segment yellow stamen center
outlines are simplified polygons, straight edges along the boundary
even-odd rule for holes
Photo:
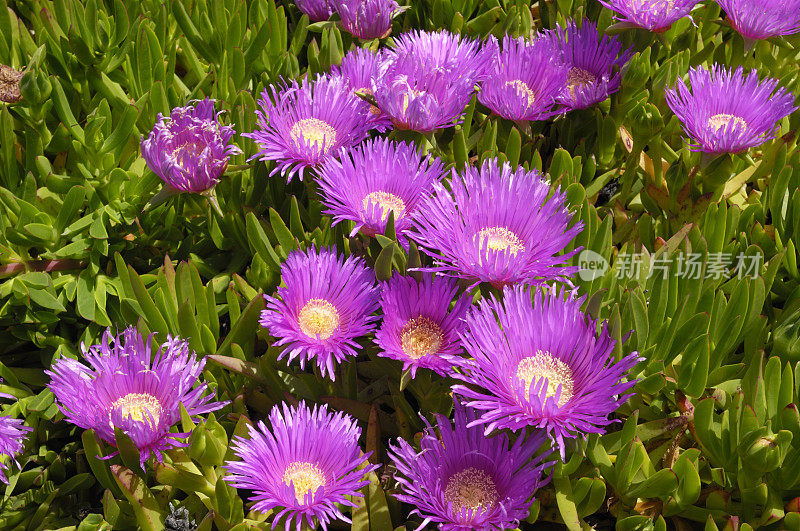
[[[314,149],[320,154],[325,155],[332,149],[336,141],[336,130],[330,125],[324,121],[316,118],[306,118],[300,120],[293,125],[290,131],[290,135],[292,139],[298,147],[304,147],[309,146]]]
[[[547,379],[545,392],[546,398],[555,397],[559,386],[561,386],[561,393],[557,403],[560,408],[573,397],[574,383],[572,371],[566,363],[548,352],[538,351],[534,356],[522,359],[517,366],[516,377],[523,381],[525,390],[525,399],[530,400],[530,387],[532,382],[541,380],[543,378]]]
[[[495,251],[505,251],[509,253],[513,256],[519,252],[524,250],[524,246],[521,240],[515,233],[504,227],[489,227],[481,230],[478,235],[479,239],[479,245],[482,250],[487,249]]]
[[[158,424],[163,413],[163,407],[158,399],[153,395],[146,393],[129,393],[116,400],[111,406],[111,411],[119,411],[124,419],[129,417],[138,422],[145,422],[150,423],[151,417],[155,427]]]
[[[509,81],[505,83],[505,86],[510,86],[514,88],[516,93],[518,97],[525,99],[526,103],[526,108],[531,107],[536,99],[536,95],[530,88],[526,83],[520,80],[515,80],[513,81]]]
[[[298,503],[303,503],[305,496],[308,492],[314,493],[320,487],[325,486],[326,483],[325,476],[321,469],[312,463],[298,461],[290,464],[286,469],[283,476],[283,481],[286,485],[293,486]]]
[[[390,212],[394,213],[395,220],[402,218],[404,216],[406,208],[404,201],[399,197],[390,193],[382,191],[372,192],[365,196],[362,202],[365,212],[369,212],[371,205],[377,205],[381,212],[381,219],[385,221],[388,217]]]
[[[444,494],[444,500],[453,504],[454,511],[459,512],[463,509],[473,510],[486,509],[497,502],[499,496],[494,482],[491,476],[484,471],[473,467],[469,467],[462,471],[455,474],[448,480]]]
[[[404,325],[401,334],[401,344],[403,351],[408,357],[416,360],[425,356],[437,353],[441,346],[444,338],[441,327],[436,323],[430,319],[421,316],[410,320]]]
[[[323,299],[313,299],[308,301],[299,313],[299,325],[302,332],[311,338],[328,339],[333,334],[340,324],[340,318],[339,313],[335,306],[329,302]]]
[[[747,128],[747,124],[743,118],[734,115],[721,113],[711,116],[708,120],[708,126],[712,128],[714,132],[718,132],[721,128],[728,127],[733,127],[738,124],[744,132]],[[729,125],[732,121],[734,125]]]
[[[580,85],[591,85],[595,83],[597,79],[595,75],[588,71],[574,66],[568,73],[567,84],[570,95],[574,98],[576,90]]]

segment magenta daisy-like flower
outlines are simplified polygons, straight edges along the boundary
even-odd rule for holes
[[[392,18],[399,8],[398,3],[394,0],[342,0],[338,5],[337,10],[344,28],[348,32],[361,39],[368,39],[385,38],[391,33],[392,23]]]
[[[389,453],[397,470],[395,477],[402,492],[394,497],[413,506],[411,513],[423,518],[422,529],[432,522],[444,531],[498,530],[515,528],[527,516],[534,493],[550,480],[543,475],[552,462],[544,462],[548,454],[534,455],[546,440],[541,433],[526,438],[520,437],[512,444],[505,433],[487,439],[482,429],[470,427],[476,420],[474,412],[465,408],[455,400],[455,427],[445,416],[437,415],[439,437],[431,425],[423,432],[419,453],[405,440],[399,438],[397,446],[391,446]]]
[[[388,59],[392,61],[404,57],[409,57],[415,61],[422,64],[430,71],[441,71],[450,73],[468,80],[473,84],[485,78],[489,73],[494,50],[487,48],[482,48],[479,41],[460,37],[444,30],[436,32],[430,32],[417,30],[400,35],[395,41],[392,49],[387,52]]]
[[[374,95],[374,87],[382,75],[385,65],[383,61],[381,52],[376,53],[368,49],[357,48],[344,55],[341,64],[332,66],[331,77],[342,77],[353,92],[357,91],[369,95]],[[360,99],[362,106],[368,114],[370,127],[383,132],[391,127],[391,119],[378,108]]]
[[[307,15],[312,22],[316,22],[328,20],[334,11],[333,2],[329,0],[295,0],[296,5],[301,12]]]
[[[413,216],[414,227],[407,234],[434,258],[435,266],[427,270],[477,281],[489,282],[497,286],[515,282],[538,283],[553,279],[563,279],[573,274],[577,269],[563,265],[577,250],[559,255],[582,229],[581,221],[571,225],[572,217],[565,204],[566,195],[557,189],[548,200],[550,187],[537,170],[527,172],[520,167],[513,171],[508,163],[499,164],[498,159],[488,159],[479,168],[469,167],[461,174],[453,170],[449,188],[442,184],[434,183],[434,193],[422,202]]]
[[[741,67],[734,71],[715,65],[709,70],[701,67],[690,69],[688,77],[691,85],[691,90],[683,80],[679,80],[676,88],[666,90],[666,102],[683,124],[685,131],[691,138],[690,146],[692,150],[710,154],[737,153],[760,145],[775,137],[776,123],[796,110],[794,95],[782,88],[778,88],[778,81],[770,77],[760,81],[755,69],[745,76]]]
[[[11,461],[19,468],[19,464],[15,457],[23,451],[25,438],[32,430],[32,428],[24,425],[24,419],[18,419],[9,417],[4,415],[0,415],[0,481],[6,484],[9,484],[6,473],[10,468]],[[2,393],[0,396],[9,396]]]
[[[205,99],[192,106],[174,108],[168,118],[159,113],[157,121],[149,136],[141,141],[141,150],[148,167],[176,192],[190,192],[199,193],[209,190],[218,183],[227,166],[230,156],[241,153],[238,147],[228,144],[235,132],[231,126],[222,126],[218,119],[219,113],[215,113],[213,100]]]
[[[510,120],[519,121],[527,120],[531,121],[545,120],[559,113],[553,109],[555,102],[567,79],[567,68],[560,62],[557,48],[546,38],[537,38],[535,42],[529,42],[521,38],[517,39],[506,36],[503,41],[502,51],[497,52],[491,73],[482,83],[478,97],[479,101],[488,107],[496,114]],[[497,43],[494,39],[491,44],[497,49]]]
[[[579,28],[573,20],[564,28],[560,26],[550,34],[555,44],[561,52],[561,57],[569,70],[561,93],[557,99],[567,110],[586,108],[604,100],[619,90],[624,69],[633,54],[633,47],[623,51],[622,43],[615,37],[599,36],[595,23],[584,20],[583,25]]]
[[[364,476],[378,467],[367,462],[370,453],[363,454],[359,446],[361,430],[353,419],[342,413],[329,413],[326,406],[308,408],[302,400],[297,407],[276,405],[269,414],[270,429],[260,420],[256,426],[248,426],[250,438],[234,437],[231,447],[239,460],[226,462],[225,467],[229,473],[224,479],[232,486],[253,491],[250,501],[254,502],[253,509],[263,513],[274,511],[272,527],[284,520],[287,531],[293,527],[300,531],[305,523],[308,529],[325,529],[332,520],[351,521],[341,512],[340,505],[355,507],[357,505],[347,497],[361,497],[359,490],[369,483]]]
[[[610,423],[608,416],[631,396],[630,390],[636,382],[623,382],[623,376],[641,359],[634,353],[615,363],[613,350],[615,345],[608,332],[606,322],[598,335],[595,322],[580,310],[583,299],[551,289],[535,291],[532,305],[531,288],[516,286],[504,288],[502,300],[495,298],[485,299],[466,317],[466,330],[462,335],[464,346],[472,359],[463,363],[463,374],[457,376],[469,385],[454,385],[453,392],[467,399],[466,404],[480,412],[480,417],[470,425],[485,425],[486,434],[506,428],[516,431],[530,426],[544,430],[559,446],[563,458],[565,449],[564,439],[590,433],[604,433],[604,427]]]
[[[616,12],[620,27],[638,27],[659,33],[666,31],[678,20],[688,16],[691,11],[700,0],[597,0],[604,6]]]
[[[271,93],[265,89],[259,101],[261,110],[256,111],[258,116],[258,128],[252,133],[242,135],[254,139],[260,148],[254,158],[266,161],[276,161],[277,165],[271,174],[279,172],[290,180],[297,172],[302,180],[305,169],[317,166],[342,148],[356,145],[366,137],[370,126],[369,111],[355,95],[345,81],[339,77],[320,76],[313,84],[306,79],[299,85],[294,81],[278,90],[274,85],[270,87]]]
[[[717,0],[717,2],[724,10],[733,28],[747,40],[753,41],[777,36],[794,34],[800,32],[800,0]]]
[[[260,322],[277,340],[275,346],[287,345],[279,359],[287,355],[289,362],[298,357],[302,369],[307,361],[315,358],[322,375],[335,379],[334,364],[342,361],[349,356],[357,356],[356,349],[362,348],[355,340],[371,332],[378,317],[371,315],[378,309],[378,289],[375,284],[375,273],[365,265],[362,259],[352,256],[346,259],[337,255],[335,250],[322,249],[318,251],[312,248],[305,251],[293,251],[281,267],[284,286],[278,288],[277,297],[266,296],[267,308],[262,311]]]
[[[467,293],[459,297],[451,310],[450,305],[458,290],[455,280],[443,277],[431,277],[426,275],[420,283],[412,278],[394,274],[383,286],[381,301],[383,323],[375,335],[375,342],[381,349],[380,356],[396,359],[403,362],[403,370],[410,370],[413,379],[418,368],[426,368],[444,376],[449,375],[455,362],[459,359],[463,349],[460,343],[459,334],[463,327],[463,321],[472,299]]]
[[[408,246],[404,234],[410,226],[412,214],[434,183],[442,179],[444,171],[441,161],[430,155],[424,157],[419,154],[414,145],[382,139],[366,140],[362,145],[342,152],[340,160],[331,159],[323,165],[318,180],[326,213],[332,216],[335,224],[347,220],[356,222],[351,236],[360,231],[370,236],[384,232],[389,214],[394,213],[395,230],[401,243]]]
[[[145,341],[136,328],[129,327],[116,337],[106,330],[101,344],[81,348],[88,365],[69,358],[59,359],[47,373],[51,378],[50,387],[68,421],[84,429],[93,429],[99,437],[111,444],[115,444],[114,428],[118,427],[129,436],[140,451],[142,464],[151,456],[161,461],[163,452],[172,448],[187,445],[177,439],[185,438],[190,434],[171,432],[171,428],[180,420],[180,403],[193,418],[218,409],[228,402],[212,402],[213,394],[205,395],[207,384],[196,385],[205,364],[205,359],[198,360],[185,341],[169,336],[156,355],[152,357],[149,338]]]

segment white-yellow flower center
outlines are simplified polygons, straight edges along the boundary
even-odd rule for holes
[[[479,241],[479,248],[482,250],[486,249],[494,251],[505,251],[515,256],[519,252],[524,250],[524,246],[520,238],[513,232],[507,228],[503,227],[488,227],[481,230],[478,235]]]
[[[441,347],[444,338],[442,329],[437,323],[428,318],[420,316],[409,320],[404,326],[401,332],[401,345],[404,353],[410,358],[415,360],[425,356],[437,353]]]
[[[309,146],[320,154],[325,155],[332,149],[336,142],[336,131],[331,125],[324,121],[316,118],[306,118],[300,120],[293,125],[290,131],[290,135],[292,139],[298,147],[305,147]]]
[[[320,468],[314,464],[307,462],[302,462],[298,461],[290,464],[286,469],[283,476],[283,481],[286,485],[293,486],[298,503],[303,503],[306,494],[310,492],[313,494],[319,487],[325,486],[326,482],[324,474]]]
[[[562,390],[557,402],[558,406],[562,406],[572,398],[574,390],[574,381],[571,368],[563,361],[548,352],[537,351],[535,355],[521,360],[517,366],[516,377],[524,382],[525,396],[526,401],[530,399],[530,389],[532,382],[539,381],[543,378],[547,380],[545,394],[547,398],[555,397],[560,385]]]
[[[733,127],[737,125],[741,127],[742,131],[746,131],[747,127],[747,124],[743,118],[734,115],[722,113],[711,116],[708,120],[708,126],[712,128],[715,133],[722,128],[729,127]]]
[[[164,411],[162,404],[156,397],[147,393],[129,393],[116,400],[111,406],[111,411],[119,411],[124,419],[129,417],[135,421],[150,423],[152,417],[153,426],[157,426]],[[113,423],[111,425],[113,429]]]
[[[526,83],[520,80],[513,80],[505,83],[505,86],[510,86],[515,89],[515,91],[518,97],[525,99],[526,103],[526,108],[532,106],[536,99],[536,95],[530,88]]]
[[[394,213],[395,220],[402,218],[406,210],[406,206],[403,200],[399,197],[393,194],[383,191],[376,191],[368,194],[364,197],[362,202],[365,212],[369,212],[371,205],[376,205],[381,211],[381,219],[385,221],[388,217],[390,212]]]
[[[474,510],[485,510],[497,502],[499,496],[496,486],[492,477],[484,471],[473,467],[469,467],[451,476],[447,483],[444,493],[444,500],[453,504],[454,511],[459,512],[463,509]]]
[[[340,319],[339,312],[333,304],[323,299],[310,299],[299,312],[299,325],[302,332],[311,338],[328,339],[336,330],[340,323]]]

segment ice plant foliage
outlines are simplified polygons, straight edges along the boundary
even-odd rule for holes
[[[4,415],[0,415],[0,479],[3,483],[8,484],[8,480],[6,476],[6,471],[10,469],[10,463],[14,462],[18,468],[19,464],[16,460],[16,456],[23,451],[25,439],[32,430],[32,428],[24,425],[24,419],[17,419]]]
[[[453,170],[449,189],[442,184],[434,184],[434,193],[422,202],[413,217],[414,227],[409,234],[427,253],[434,257],[434,266],[428,270],[480,282],[489,282],[497,286],[518,282],[527,283],[540,283],[547,280],[564,278],[574,273],[575,269],[564,264],[576,251],[560,254],[582,229],[582,222],[571,224],[572,216],[565,205],[566,195],[558,189],[549,197],[552,189],[537,170],[526,172],[521,166],[513,171],[508,163],[500,164],[497,159],[488,159],[478,168],[468,167],[461,173]]]
[[[228,143],[235,133],[233,127],[222,125],[219,120],[219,113],[215,113],[213,100],[204,99],[191,106],[174,108],[168,117],[158,114],[157,122],[147,138],[142,140],[141,145],[142,154],[149,168],[175,191],[200,193],[209,190],[218,183],[227,166],[230,156],[241,153],[239,148]]]
[[[495,39],[486,49],[494,49],[495,53],[490,75],[483,81],[478,97],[479,101],[504,118],[515,121],[530,120],[545,120],[557,114],[554,108],[555,101],[566,81],[567,69],[560,63],[557,50],[549,40],[540,36],[533,42],[506,36],[503,40],[501,52]]]
[[[360,489],[369,483],[363,477],[378,466],[366,463],[370,453],[362,454],[358,443],[361,431],[353,419],[342,413],[329,413],[326,406],[307,407],[302,400],[298,406],[276,405],[269,415],[270,428],[259,420],[257,427],[249,426],[249,438],[234,437],[231,447],[239,460],[227,462],[225,466],[229,473],[224,479],[233,486],[253,491],[253,509],[260,512],[274,511],[272,528],[284,520],[286,531],[294,527],[300,531],[305,523],[308,529],[325,529],[332,520],[350,521],[341,511],[338,505],[357,506],[347,496],[361,497]]]
[[[633,47],[623,51],[622,43],[616,37],[600,36],[595,23],[584,20],[582,26],[578,27],[574,21],[569,22],[566,27],[558,26],[550,35],[560,52],[562,60],[569,69],[558,101],[567,110],[586,108],[604,100],[619,90],[625,66],[633,54]]]
[[[662,32],[667,30],[678,20],[688,16],[699,0],[598,0],[602,5],[615,12],[623,27],[640,27],[655,32]]]
[[[398,3],[394,0],[341,0],[337,6],[337,11],[340,17],[344,29],[353,35],[361,39],[373,39],[387,37],[391,32],[392,20],[399,7]]]
[[[691,69],[688,74],[691,90],[684,80],[679,80],[676,87],[666,91],[666,99],[669,106],[682,123],[691,140],[689,145],[692,150],[710,154],[737,153],[760,145],[775,136],[777,122],[797,109],[794,95],[778,87],[778,80],[769,77],[760,82],[755,69],[745,75],[741,67],[733,71],[715,64],[710,70],[700,67]]]
[[[254,157],[264,161],[273,161],[277,163],[271,174],[288,175],[289,182],[296,173],[302,181],[305,169],[315,167],[344,147],[354,146],[365,138],[370,127],[369,110],[341,77],[320,76],[313,83],[306,78],[299,85],[295,80],[280,88],[273,85],[263,91],[259,103],[257,130],[245,135],[255,140],[260,149]]]
[[[345,54],[340,65],[333,65],[331,71],[331,77],[341,77],[353,92],[358,92],[368,95],[374,95],[374,87],[378,82],[385,68],[382,51],[377,53],[365,48],[357,48]],[[391,120],[378,107],[371,105],[365,101],[359,100],[362,107],[367,111],[370,127],[382,132],[386,131],[391,125]]]
[[[426,368],[444,376],[451,373],[454,364],[458,361],[463,350],[460,343],[459,334],[463,327],[463,320],[471,303],[468,293],[457,298],[451,310],[450,305],[459,290],[454,279],[425,275],[422,281],[399,275],[393,275],[383,286],[381,300],[383,323],[375,335],[375,341],[382,351],[378,355],[403,361],[403,370],[410,370],[413,379],[418,368]]]
[[[296,5],[301,12],[307,15],[312,22],[317,22],[326,20],[330,18],[331,14],[335,11],[333,6],[334,2],[330,0],[295,0]]]
[[[463,363],[463,374],[456,376],[466,383],[453,386],[453,392],[465,398],[468,406],[479,411],[479,417],[470,425],[484,425],[487,434],[502,429],[520,430],[529,426],[546,431],[559,447],[563,458],[565,451],[564,440],[590,433],[604,433],[604,427],[610,423],[608,416],[631,396],[630,390],[636,382],[623,382],[624,375],[640,360],[635,352],[616,363],[613,353],[615,342],[609,335],[606,322],[597,333],[597,323],[581,311],[582,298],[551,288],[532,292],[529,287],[516,286],[504,288],[502,301],[495,297],[484,299],[468,314],[466,330],[462,335],[464,346],[471,359]]]
[[[374,272],[365,265],[362,259],[352,256],[346,259],[337,255],[335,250],[309,248],[305,251],[293,251],[281,268],[284,287],[278,287],[277,297],[266,296],[267,308],[262,311],[260,323],[278,340],[273,345],[286,346],[280,357],[288,356],[288,361],[298,358],[303,369],[306,362],[314,359],[322,375],[335,379],[335,364],[357,354],[356,349],[362,348],[355,340],[373,331],[377,317],[372,315],[378,309],[378,289],[376,285]]]
[[[335,224],[347,220],[355,222],[351,236],[360,231],[370,236],[384,232],[390,212],[394,216],[396,233],[402,244],[407,245],[404,234],[410,225],[411,216],[424,196],[428,193],[434,182],[439,182],[445,173],[440,159],[430,156],[421,156],[414,145],[385,139],[366,140],[362,145],[343,152],[339,159],[329,159],[323,166],[320,172],[319,182],[323,205],[327,207],[325,212],[333,217]]]
[[[190,434],[171,432],[171,428],[180,420],[180,404],[184,406],[188,414],[194,417],[219,409],[227,403],[212,401],[214,394],[206,394],[207,384],[196,385],[205,365],[205,359],[198,360],[186,341],[168,336],[154,357],[151,352],[150,337],[146,342],[136,328],[130,327],[115,337],[107,330],[100,344],[81,349],[88,365],[69,358],[59,359],[47,373],[51,378],[50,387],[68,421],[84,429],[93,429],[99,437],[111,444],[115,444],[114,428],[118,427],[130,437],[139,450],[143,463],[151,456],[160,461],[165,450],[186,445],[180,440]]]
[[[753,41],[777,36],[794,34],[800,32],[800,0],[717,0],[717,2],[724,11],[733,28],[747,40]]]
[[[395,497],[415,507],[411,512],[423,518],[422,529],[432,522],[444,531],[495,530],[515,528],[527,516],[534,493],[550,480],[543,478],[544,470],[552,463],[544,463],[547,454],[534,455],[546,439],[541,433],[527,437],[518,436],[513,444],[505,433],[487,439],[481,428],[470,427],[476,420],[474,411],[465,409],[456,399],[453,426],[447,417],[437,415],[439,436],[431,425],[423,432],[419,453],[405,439],[399,439],[396,446],[391,446],[389,453],[397,469],[396,479],[402,492]]]

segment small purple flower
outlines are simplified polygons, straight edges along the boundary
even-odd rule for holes
[[[227,144],[235,133],[231,126],[224,126],[220,124],[218,117],[220,113],[214,114],[214,100],[205,99],[192,106],[174,108],[168,118],[159,113],[157,121],[149,136],[141,141],[141,150],[148,167],[175,191],[201,193],[210,189],[218,183],[227,166],[230,156],[242,153],[237,146]]]
[[[622,44],[616,37],[600,36],[595,23],[584,20],[583,25],[579,28],[573,20],[564,28],[560,26],[551,33],[551,37],[561,53],[562,59],[569,69],[564,86],[558,101],[568,110],[586,108],[604,100],[619,90],[624,69],[633,54],[633,47],[623,51]]]
[[[371,315],[378,309],[378,290],[375,284],[374,272],[365,265],[362,259],[352,256],[346,259],[338,256],[334,250],[323,249],[319,251],[309,250],[291,252],[281,269],[284,286],[278,288],[277,297],[266,296],[267,308],[262,311],[260,323],[278,340],[273,344],[277,346],[288,345],[278,359],[288,355],[289,362],[298,357],[302,369],[307,361],[315,358],[322,375],[335,379],[334,364],[342,361],[349,356],[357,356],[356,349],[362,348],[355,340],[371,332],[378,317]]]
[[[34,429],[24,425],[24,419],[18,419],[9,417],[4,415],[0,415],[0,458],[0,480],[7,485],[10,484],[5,473],[10,470],[10,461],[13,461],[15,465],[19,468],[19,464],[15,457],[23,451],[25,438]]]
[[[543,474],[553,463],[544,461],[548,454],[534,455],[545,441],[545,435],[537,433],[526,438],[521,436],[512,444],[505,433],[487,439],[482,429],[469,427],[476,422],[474,410],[466,410],[456,399],[455,404],[455,428],[445,416],[437,415],[439,437],[430,425],[424,430],[418,453],[405,439],[398,439],[398,446],[390,445],[389,453],[397,470],[395,477],[402,492],[394,497],[415,507],[411,512],[424,519],[420,530],[433,521],[442,531],[497,530],[515,528],[528,514],[535,492],[550,481]]]
[[[733,28],[737,31],[747,40],[753,41],[777,36],[794,34],[800,32],[800,0],[717,0],[717,2],[724,11]]]
[[[309,529],[326,528],[332,520],[350,521],[337,505],[357,506],[349,497],[363,497],[360,489],[370,483],[364,477],[378,467],[367,462],[370,453],[362,454],[359,444],[361,430],[352,418],[342,413],[330,414],[325,405],[311,409],[301,401],[298,406],[276,405],[269,415],[271,430],[260,420],[256,426],[248,426],[249,438],[234,437],[231,447],[240,461],[227,461],[225,467],[229,473],[224,479],[232,486],[253,491],[251,498],[254,510],[264,513],[274,510],[272,529],[284,519],[286,531],[293,527],[300,531],[305,523]]]
[[[451,310],[450,305],[458,290],[455,280],[443,277],[431,277],[426,275],[421,283],[410,277],[394,275],[383,286],[381,301],[383,320],[381,328],[375,335],[375,342],[383,350],[378,355],[403,361],[403,370],[410,370],[413,379],[418,368],[427,368],[443,376],[451,374],[454,363],[459,360],[463,350],[458,336],[463,327],[463,320],[471,303],[471,297],[467,294],[460,295]]]
[[[411,216],[424,196],[430,191],[433,183],[442,180],[444,170],[441,161],[430,155],[424,157],[419,154],[413,144],[393,142],[386,139],[366,140],[362,145],[343,152],[340,160],[330,159],[323,165],[318,181],[326,214],[334,217],[334,224],[348,220],[356,222],[351,237],[359,231],[369,236],[384,232],[389,214],[394,213],[396,235],[407,248],[405,233],[411,225]]]
[[[302,180],[305,169],[316,167],[334,153],[338,153],[341,148],[354,146],[366,138],[370,125],[368,108],[355,95],[343,79],[320,76],[313,84],[306,79],[299,85],[294,81],[278,90],[273,84],[270,88],[271,92],[265,89],[259,99],[258,126],[254,133],[242,134],[256,141],[260,149],[254,157],[264,161],[276,161],[277,165],[270,175],[280,172],[282,176],[287,174],[290,182],[296,172]]]
[[[798,109],[794,104],[794,95],[782,88],[778,88],[778,80],[769,77],[760,82],[755,69],[745,76],[740,66],[735,72],[714,64],[711,70],[698,67],[689,70],[690,89],[683,80],[679,80],[675,89],[668,89],[665,94],[668,105],[684,125],[684,129],[694,142],[690,142],[691,150],[711,154],[738,153],[759,145],[775,137],[776,122]]]
[[[442,184],[434,183],[434,193],[422,202],[413,216],[414,228],[407,234],[435,258],[435,267],[426,270],[477,281],[489,282],[497,286],[518,282],[537,284],[552,279],[563,279],[573,274],[577,269],[563,265],[577,250],[559,255],[582,229],[581,221],[571,225],[572,217],[565,204],[566,195],[557,189],[548,200],[551,188],[536,169],[529,172],[520,167],[513,171],[508,163],[499,164],[498,159],[488,159],[479,169],[469,166],[462,175],[453,170],[449,188]]]
[[[398,3],[394,0],[340,0],[337,11],[341,19],[342,24],[346,31],[361,39],[368,39],[385,38],[391,33],[392,25],[392,18],[399,8]]]
[[[691,11],[700,0],[597,0],[604,6],[616,12],[620,21],[619,27],[638,27],[658,33],[666,31],[678,20],[688,16]]]
[[[567,68],[560,62],[557,48],[548,39],[540,37],[533,42],[528,42],[521,38],[516,39],[506,36],[503,41],[502,50],[496,52],[493,68],[490,75],[483,81],[478,97],[479,101],[503,118],[516,121],[528,121],[545,120],[560,113],[553,109],[557,97],[561,91],[567,78]],[[491,40],[496,51],[498,47],[496,40]]]
[[[382,52],[376,53],[368,49],[358,48],[349,52],[344,56],[340,65],[333,65],[331,71],[331,77],[341,77],[353,92],[357,91],[369,95],[374,96],[373,88],[381,77],[385,68]],[[378,108],[359,99],[361,106],[367,110],[370,127],[383,132],[391,127],[391,119]]]
[[[296,5],[301,12],[309,16],[310,22],[316,22],[328,20],[334,11],[331,0],[295,0]]]
[[[195,385],[205,365],[205,359],[198,360],[185,341],[169,336],[154,358],[151,354],[150,337],[146,342],[135,327],[129,327],[116,337],[106,330],[100,344],[86,348],[82,345],[83,354],[89,366],[69,358],[61,358],[45,373],[51,377],[50,387],[68,421],[84,429],[93,429],[99,437],[111,444],[115,444],[114,428],[118,427],[129,436],[140,451],[142,464],[151,456],[160,462],[166,450],[187,445],[177,439],[185,438],[190,434],[170,432],[171,428],[180,420],[180,404],[193,417],[219,409],[228,402],[212,402],[214,394],[204,395],[208,384]]]
[[[462,335],[464,346],[473,359],[463,363],[464,374],[456,376],[470,385],[455,385],[452,392],[467,399],[467,405],[480,411],[480,417],[469,425],[484,424],[486,433],[507,428],[514,431],[530,426],[544,430],[558,444],[563,459],[565,449],[564,439],[590,433],[602,433],[610,421],[607,417],[631,396],[630,390],[636,382],[623,382],[622,377],[641,359],[634,353],[615,363],[614,356],[615,341],[609,335],[606,322],[598,335],[596,323],[579,309],[585,299],[551,289],[536,290],[531,304],[531,289],[524,286],[505,287],[501,301],[493,295],[489,301],[485,299],[466,316],[467,329]]]

